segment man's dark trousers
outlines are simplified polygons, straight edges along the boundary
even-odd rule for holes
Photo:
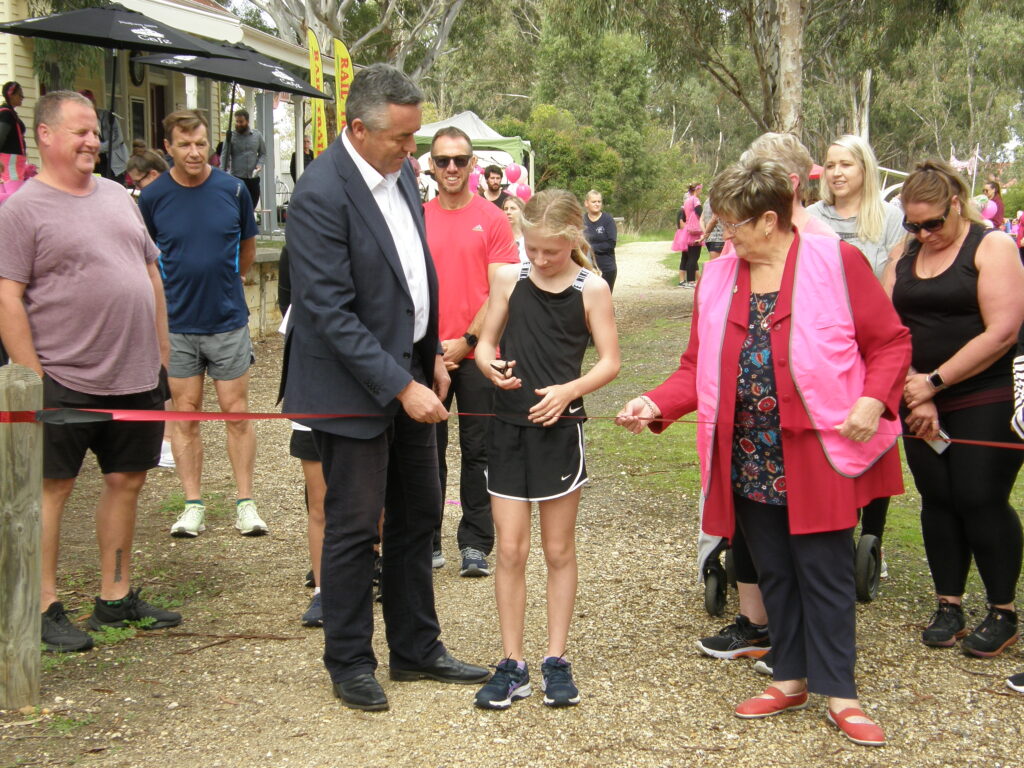
[[[348,438],[314,429],[313,435],[321,457],[327,488],[321,574],[325,643],[324,662],[334,683],[376,670],[377,662],[372,649],[373,617],[372,579],[377,525],[382,507],[386,509],[383,532],[382,563],[383,616],[392,667],[409,669],[429,665],[444,653],[434,601],[431,562],[432,537],[440,506],[434,425],[415,422],[400,410],[384,433],[372,439]]]
[[[254,177],[250,178],[239,178],[243,183],[249,192],[253,204],[253,208],[257,210],[261,194],[261,186],[259,177]]]
[[[494,528],[489,495],[487,491],[485,473],[487,466],[486,452],[488,425],[488,417],[458,416],[461,459],[460,482],[460,498],[462,515],[457,534],[458,549],[471,547],[489,555],[494,545]],[[461,361],[459,368],[450,371],[451,385],[444,405],[449,411],[454,397],[459,413],[493,413],[494,386],[478,369],[475,360],[467,358]],[[437,448],[442,498],[442,515],[448,475],[446,452],[448,441],[448,421],[437,423]],[[440,517],[434,536],[434,550],[441,550],[441,524]]]

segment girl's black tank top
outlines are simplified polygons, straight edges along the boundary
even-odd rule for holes
[[[552,385],[563,384],[579,377],[589,338],[582,293],[584,282],[591,273],[582,268],[571,286],[556,294],[540,289],[529,277],[532,264],[523,264],[518,280],[509,297],[508,317],[500,345],[503,359],[517,361],[512,373],[522,380],[522,387],[512,390],[495,390],[495,415],[504,421],[524,426],[540,426],[528,420],[528,410],[542,399],[533,390]],[[585,417],[583,400],[579,397],[568,406],[555,426],[573,426]]]

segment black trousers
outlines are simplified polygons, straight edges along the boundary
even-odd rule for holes
[[[681,254],[680,269],[685,271],[687,281],[694,282],[696,278],[701,251],[702,246],[700,244],[690,245],[686,251]]]
[[[325,646],[324,661],[332,681],[339,682],[376,669],[377,663],[371,644],[374,624],[372,585],[377,529],[381,508],[385,508],[382,556],[383,617],[392,667],[413,668],[429,664],[445,653],[435,608],[431,564],[431,541],[440,505],[434,425],[415,422],[400,410],[389,429],[368,441],[312,430],[321,459],[327,487],[325,502],[325,528],[321,572]]]
[[[261,192],[260,177],[255,177],[251,178],[239,178],[245,185],[251,196],[254,209],[258,209]]]
[[[1013,601],[1022,563],[1022,531],[1020,519],[1008,500],[1024,458],[1021,451],[972,445],[952,444],[941,454],[936,454],[924,441],[908,438],[903,441],[907,462],[921,497],[921,517],[924,545],[937,595],[963,595],[972,557],[976,562],[990,604],[1005,604]],[[949,437],[1015,443],[1019,441],[1009,424],[1013,409],[1012,401],[973,407],[941,414],[940,422]]]
[[[773,648],[773,680],[788,680],[806,678],[809,691],[830,697],[857,698],[854,677],[855,656],[855,594],[852,529],[810,534],[792,535],[789,529],[788,508],[759,503],[734,495],[737,522],[742,529],[758,572],[758,580],[768,616]]]
[[[487,417],[458,416],[461,461],[460,482],[460,499],[462,515],[457,534],[458,548],[472,547],[488,554],[492,551],[495,537],[490,500],[486,485],[487,451]],[[450,409],[454,399],[460,413],[493,413],[494,386],[478,369],[474,359],[464,359],[458,368],[450,372],[451,384],[444,406]],[[436,424],[437,442],[437,459],[439,470],[441,496],[434,539],[434,549],[441,549],[441,524],[448,472],[446,453],[448,442],[448,421],[443,421]]]

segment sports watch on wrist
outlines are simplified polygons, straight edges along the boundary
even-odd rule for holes
[[[927,379],[930,385],[937,391],[944,389],[946,386],[942,378],[937,369],[932,372],[933,373],[928,374]]]
[[[467,343],[470,348],[476,348],[478,341],[478,337],[471,333],[464,333],[463,337]]]

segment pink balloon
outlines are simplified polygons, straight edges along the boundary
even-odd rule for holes
[[[518,184],[516,187],[515,194],[525,202],[529,201],[533,193],[532,189],[527,184]]]
[[[522,168],[514,162],[505,168],[505,175],[507,180],[511,183],[517,182],[522,174]]]
[[[983,218],[991,220],[995,215],[997,211],[997,203],[993,200],[988,200],[990,201],[986,204],[981,213]]]

